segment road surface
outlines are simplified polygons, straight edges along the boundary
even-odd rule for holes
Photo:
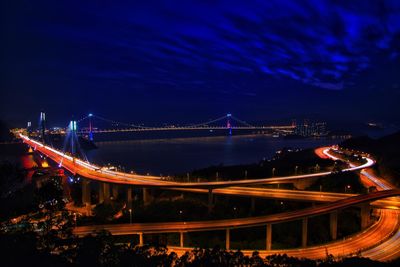
[[[394,189],[386,182],[370,173],[362,171],[363,179],[376,186],[379,191],[368,194],[348,197],[314,207],[300,210],[265,216],[224,220],[185,222],[174,222],[112,225],[82,226],[75,229],[76,234],[83,235],[98,229],[108,229],[112,234],[156,233],[219,230],[229,228],[236,228],[257,226],[269,224],[273,224],[315,216],[362,203],[390,197],[389,201],[398,202],[397,198],[392,197],[400,195],[400,190]],[[361,250],[364,256],[377,260],[389,260],[399,256],[400,236],[399,225],[400,219],[398,210],[381,209],[379,220],[366,230],[345,240],[336,241],[324,245],[297,249],[260,251],[262,256],[279,253],[285,253],[291,256],[311,258],[325,258],[327,253],[337,256],[349,255]],[[233,181],[190,183],[181,183],[166,181],[161,177],[129,174],[105,170],[92,164],[75,159],[25,136],[21,135],[23,141],[72,172],[94,180],[112,183],[136,185],[148,187],[171,188],[197,190],[204,188],[214,188],[214,190],[232,190],[228,194],[241,189],[231,187],[233,186],[283,182],[298,179],[304,179],[328,175],[330,172],[294,176]],[[367,162],[359,166],[352,165],[347,171],[364,169],[373,165],[373,160],[366,158]],[[266,192],[259,189],[246,189],[254,195],[262,197]],[[181,253],[192,248],[171,248],[171,250]],[[329,154],[328,148],[323,151],[323,157],[337,158]],[[274,193],[283,197],[290,194],[282,191]],[[323,191],[319,197],[313,196],[322,199],[321,195],[329,196]],[[331,199],[337,197],[343,197],[330,195]],[[290,193],[294,199],[296,193]]]
[[[75,174],[78,174],[86,178],[103,182],[147,187],[168,188],[218,188],[231,186],[265,184],[272,184],[290,182],[301,179],[305,179],[324,176],[331,174],[331,172],[324,172],[300,175],[280,177],[274,177],[254,179],[248,179],[232,181],[208,182],[176,182],[166,181],[163,177],[132,174],[108,170],[103,168],[67,155],[55,149],[20,134],[20,138],[26,143],[64,168]],[[359,166],[353,166],[342,171],[351,171],[360,170],[371,166],[375,163],[371,158],[366,158],[366,163]]]

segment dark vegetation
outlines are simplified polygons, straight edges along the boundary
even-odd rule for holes
[[[323,159],[316,156],[313,149],[300,150],[284,149],[279,152],[271,159],[263,160],[258,163],[245,165],[223,166],[224,165],[210,167],[194,171],[189,174],[189,179],[193,179],[197,180],[199,176],[203,180],[236,180],[248,178],[265,178],[275,176],[282,176],[300,174],[310,173],[327,170],[331,170],[333,167],[333,162],[327,159]],[[176,177],[176,179],[186,181],[188,180],[188,174],[181,174]]]
[[[346,172],[341,172],[333,173],[327,176],[321,177],[306,190],[319,191],[332,192],[355,193],[367,193],[367,188],[365,188],[361,182],[358,173],[353,172],[344,171]]]
[[[0,193],[2,196],[9,193],[12,189],[14,187],[18,184],[23,182],[26,172],[17,164],[12,163],[8,161],[1,161],[0,164]]]
[[[377,139],[373,139],[366,136],[354,138],[344,141],[341,146],[348,149],[354,150],[356,154],[358,150],[372,154],[376,158],[377,162],[374,168],[381,175],[397,186],[400,186],[400,132],[390,135]]]
[[[251,210],[251,199],[244,197],[237,197],[222,195],[214,195],[214,203],[212,211],[208,214],[207,199],[207,194],[203,194],[170,192],[175,197],[164,198],[164,193],[155,196],[155,200],[145,206],[140,200],[133,203],[132,216],[134,222],[151,222],[174,221],[186,221],[205,220],[224,219],[271,214],[309,207],[311,204],[306,202],[284,201],[273,199],[255,199],[255,209]],[[96,222],[121,223],[129,222],[129,212],[127,207],[123,207],[125,199],[120,199],[109,204],[100,204],[94,210],[94,216],[93,220]],[[111,222],[106,218],[112,218],[121,208],[124,214],[122,218]]]
[[[5,122],[0,120],[0,142],[8,142],[13,141],[14,137],[10,131],[9,132],[9,127]]]
[[[179,257],[175,252],[169,252],[166,247],[149,245],[141,246],[136,246],[129,244],[117,244],[114,237],[104,231],[95,236],[87,236],[81,239],[71,238],[65,240],[55,239],[54,248],[59,248],[56,253],[51,253],[46,249],[38,248],[38,236],[32,232],[0,235],[0,248],[2,252],[2,266],[63,266],[105,266],[109,267],[118,266],[135,266],[139,267],[146,266],[175,266],[179,267],[188,266],[260,266],[287,267],[340,266],[385,267],[398,266],[399,261],[384,263],[358,257],[340,259],[336,259],[328,255],[326,259],[317,261],[290,257],[286,255],[274,255],[263,258],[256,251],[250,256],[245,256],[241,251],[227,251],[218,247],[211,249],[195,249],[186,253]]]
[[[3,220],[8,218],[13,217],[30,212],[34,209],[33,199],[34,197],[34,186],[30,184],[23,185],[26,172],[17,164],[12,163],[8,161],[2,161],[0,164],[0,194],[1,198],[0,207],[0,218]]]
[[[33,201],[34,197],[34,187],[31,185],[27,185],[20,189],[2,198],[1,197],[0,212],[0,217],[2,220],[28,213],[34,211],[36,207],[35,206]]]

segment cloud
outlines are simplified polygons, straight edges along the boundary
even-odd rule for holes
[[[379,53],[390,51],[385,56],[389,60],[398,58],[400,48],[395,41],[400,34],[400,14],[399,1],[289,1],[272,0],[258,2],[248,1],[234,3],[223,1],[217,3],[197,2],[173,4],[151,2],[122,7],[106,4],[73,6],[55,9],[57,16],[51,12],[44,12],[38,7],[35,23],[27,24],[27,31],[32,32],[39,44],[50,43],[60,51],[40,51],[34,61],[63,61],[81,66],[75,69],[89,69],[88,75],[95,77],[101,75],[115,79],[127,79],[131,82],[144,83],[161,83],[172,86],[185,85],[188,90],[197,89],[205,84],[227,84],[223,77],[227,74],[234,74],[245,79],[254,79],[254,74],[259,79],[284,78],[326,89],[342,90],[351,77],[356,76],[373,65],[373,59]],[[67,16],[71,11],[76,15]],[[200,82],[187,83],[191,80]],[[80,71],[79,76],[86,75]]]
[[[315,86],[330,90],[341,90],[345,87],[344,86],[343,82],[336,83],[320,82],[313,82],[315,83],[311,83]]]

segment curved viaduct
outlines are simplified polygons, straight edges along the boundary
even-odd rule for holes
[[[400,195],[399,189],[382,190],[382,182],[378,177],[367,177],[380,191],[367,194],[347,197],[335,195],[330,195],[332,201],[334,197],[342,198],[333,202],[306,209],[265,216],[224,220],[179,222],[152,223],[112,225],[83,226],[75,228],[74,232],[79,235],[84,235],[99,229],[105,229],[116,235],[127,234],[138,234],[140,238],[140,243],[143,244],[143,234],[175,232],[180,233],[180,247],[172,247],[171,249],[179,253],[191,248],[184,248],[184,232],[226,230],[226,248],[230,250],[230,229],[258,226],[266,226],[266,250],[260,254],[286,253],[292,256],[314,258],[322,258],[326,256],[327,251],[335,255],[342,255],[349,254],[357,250],[362,250],[373,259],[386,260],[399,256],[400,252],[397,248],[400,243],[399,219],[399,212],[395,210],[380,210],[380,219],[370,226],[370,203],[379,201],[399,206],[399,202],[396,197],[389,200],[380,200]],[[239,194],[228,190],[235,190],[235,186],[290,182],[324,176],[332,172],[326,172],[303,175],[257,179],[250,179],[234,181],[182,183],[167,181],[162,177],[131,174],[107,170],[64,154],[50,147],[44,145],[23,135],[19,135],[23,141],[73,173],[78,174],[86,178],[100,182],[104,185],[111,184],[130,185],[144,187],[155,187],[175,190],[208,192],[212,201],[212,189],[216,192],[226,190],[226,194]],[[352,206],[361,206],[361,224],[363,231],[349,239],[341,241],[335,241],[322,246],[307,247],[307,232],[308,218],[323,214],[330,214],[330,221],[329,230],[332,240],[336,240],[337,234],[337,211]],[[293,220],[302,220],[302,249],[271,250],[272,240],[272,225]],[[344,171],[362,170],[375,164],[373,160],[366,158],[367,162],[359,166],[352,166]],[[263,192],[237,186],[236,190],[247,190],[255,196],[262,196]],[[324,154],[333,159],[337,159],[325,150]],[[87,183],[83,182],[84,196]],[[331,193],[321,192],[320,197]],[[307,191],[299,194],[307,195]],[[82,197],[87,200],[87,195]],[[283,191],[283,195],[289,193]],[[378,252],[377,247],[381,248]],[[107,188],[103,193],[107,192]]]

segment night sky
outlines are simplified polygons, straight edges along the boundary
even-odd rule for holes
[[[37,121],[41,110],[45,110],[50,123],[64,126],[71,117],[79,118],[90,112],[106,117],[122,121],[152,124],[164,122],[196,122],[218,117],[230,112],[239,118],[250,121],[316,117],[327,120],[364,122],[372,120],[399,123],[400,104],[400,1],[322,1],[301,1],[234,1],[133,1],[147,4],[132,3],[115,5],[115,1],[59,1],[3,1],[1,8],[1,34],[0,119],[14,125],[24,125],[27,120]]]

